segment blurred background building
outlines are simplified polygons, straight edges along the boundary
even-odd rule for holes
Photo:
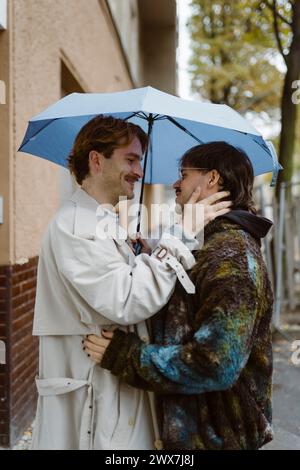
[[[17,152],[26,128],[29,118],[67,94],[74,92],[111,92],[149,85],[176,95],[176,64],[177,24],[175,0],[88,0],[0,0],[0,339],[6,343],[6,365],[0,365],[0,447],[11,447],[33,418],[36,404],[36,395],[34,379],[37,372],[38,350],[37,339],[31,336],[36,284],[37,263],[42,237],[48,222],[71,191],[73,184],[68,172],[44,160]],[[162,188],[156,187],[153,191],[157,202],[162,198]],[[148,187],[145,194],[148,201],[151,196]]]

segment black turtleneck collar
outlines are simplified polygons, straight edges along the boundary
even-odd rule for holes
[[[261,216],[255,215],[245,210],[237,209],[238,210],[233,210],[226,214],[220,217],[220,218],[229,220],[235,223],[254,237],[258,239],[264,238],[267,235],[273,224],[273,222],[268,219]]]

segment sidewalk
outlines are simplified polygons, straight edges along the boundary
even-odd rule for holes
[[[273,397],[273,424],[275,436],[273,441],[264,447],[264,450],[300,450],[300,365],[296,366],[291,362],[292,351],[291,347],[293,340],[300,340],[300,326],[295,326],[285,330],[292,340],[288,341],[277,335],[277,339],[273,342],[274,360]]]

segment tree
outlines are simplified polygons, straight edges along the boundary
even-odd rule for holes
[[[191,4],[193,13],[189,25],[191,33],[193,54],[191,62],[192,84],[193,91],[215,103],[224,103],[243,113],[250,111],[258,113],[265,112],[271,117],[278,111],[282,79],[282,75],[274,63],[275,52],[274,37],[268,26],[260,24],[257,3],[252,0],[239,0],[235,1],[223,0],[214,1],[204,0],[193,0]]]
[[[265,13],[269,10],[272,15],[272,20],[274,33],[276,40],[278,49],[285,62],[287,71],[285,75],[281,101],[281,130],[279,148],[279,159],[284,168],[284,172],[280,172],[279,179],[279,183],[284,182],[290,182],[293,174],[294,166],[294,156],[296,147],[297,105],[292,98],[295,91],[295,84],[300,78],[300,0],[285,1],[281,0],[259,1],[259,9]]]
[[[267,112],[270,119],[277,119],[278,110],[281,110],[281,132],[279,142],[279,159],[285,170],[279,174],[279,182],[291,180],[294,168],[294,153],[300,146],[296,139],[300,132],[297,128],[297,106],[291,98],[295,92],[295,84],[300,78],[300,0],[239,0],[235,1],[225,0],[191,0],[193,12],[189,25],[191,33],[193,54],[191,63],[192,89],[204,98],[216,103],[226,103],[242,113],[249,111],[260,113]],[[280,53],[286,66],[286,73],[280,72],[276,65]]]

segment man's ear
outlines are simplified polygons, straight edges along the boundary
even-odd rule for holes
[[[214,189],[217,185],[221,186],[222,184],[222,179],[218,171],[214,169],[207,174],[209,175],[208,184],[209,189]]]
[[[102,155],[98,152],[94,150],[91,150],[89,154],[89,166],[91,175],[99,174],[101,172],[102,168]]]

